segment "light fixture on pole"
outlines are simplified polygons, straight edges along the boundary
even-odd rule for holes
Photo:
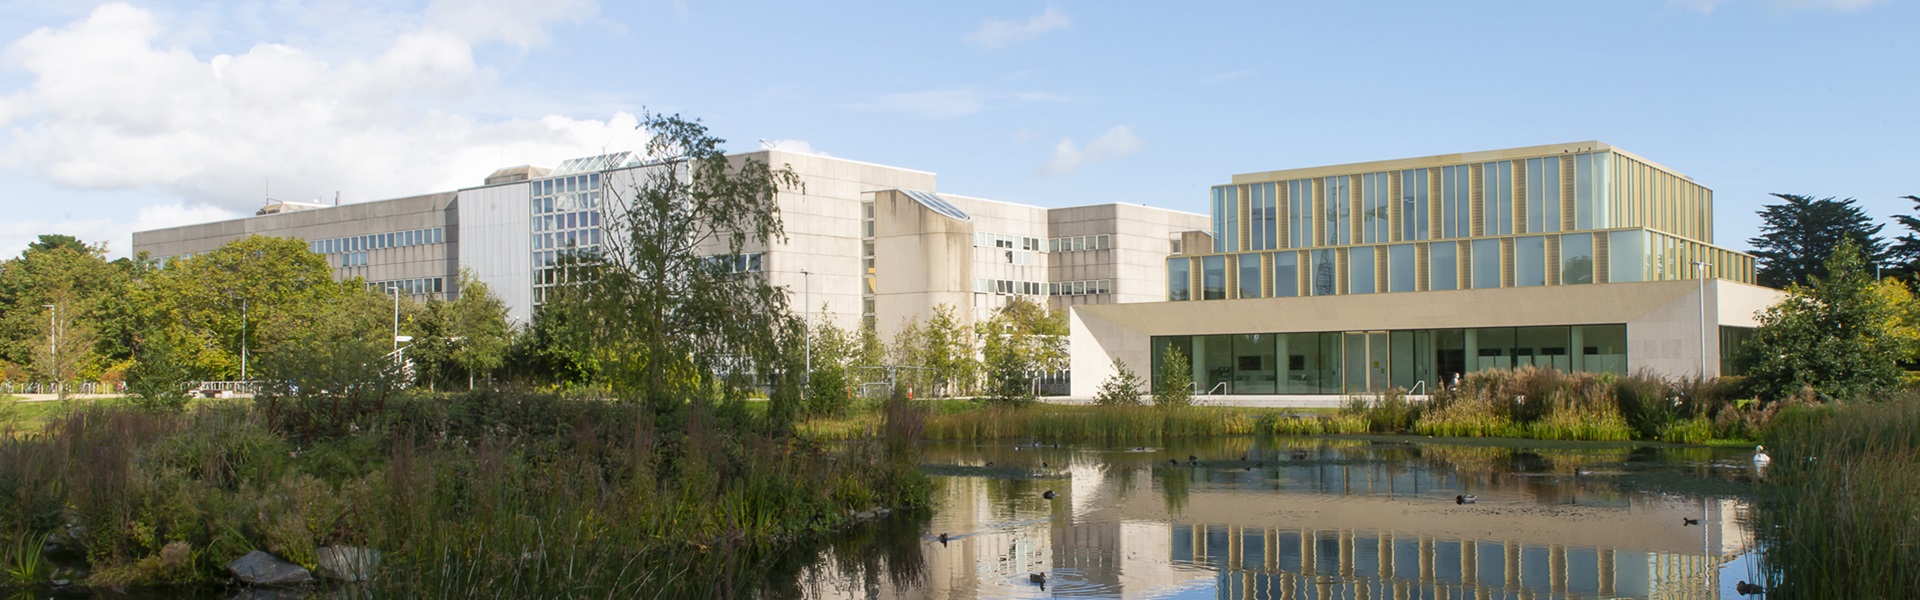
[[[1699,299],[1698,310],[1699,314],[1700,356],[1700,377],[1705,378],[1707,374],[1707,345],[1705,308],[1706,302],[1706,294],[1704,269],[1710,264],[1704,261],[1695,260],[1691,262],[1696,271],[1696,277],[1699,281]]]
[[[810,271],[804,268],[800,270],[803,277],[803,297],[805,321],[804,331],[805,335],[805,348],[804,352],[805,370],[803,377],[803,387],[810,386],[811,366],[811,329],[810,306]]]

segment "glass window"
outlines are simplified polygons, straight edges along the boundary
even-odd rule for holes
[[[1647,280],[1646,273],[1644,230],[1609,231],[1607,248],[1609,259],[1608,282],[1634,282]]]
[[[1560,230],[1560,208],[1561,190],[1559,181],[1561,164],[1559,157],[1534,158],[1527,161],[1527,205],[1528,232],[1552,232]]]
[[[1191,291],[1190,259],[1182,257],[1167,259],[1168,285],[1168,300],[1176,301],[1192,300]]]
[[[1314,241],[1312,212],[1313,180],[1296,180],[1288,182],[1288,197],[1289,247],[1302,248],[1312,246]]]
[[[1242,254],[1237,257],[1239,285],[1239,298],[1257,298],[1262,297],[1261,291],[1262,283],[1261,256],[1257,254]]]
[[[1562,263],[1560,268],[1561,284],[1584,284],[1593,283],[1594,267],[1592,234],[1568,234],[1560,237],[1560,259]]]
[[[1199,376],[1194,379],[1198,384],[1202,394],[1230,390],[1230,381],[1233,375],[1234,363],[1232,335],[1195,336],[1194,355],[1191,359],[1192,365],[1204,367]]]
[[[1576,229],[1602,229],[1610,227],[1608,194],[1609,194],[1608,153],[1587,153],[1575,155],[1575,213]]]
[[[1277,389],[1277,369],[1275,336],[1271,334],[1242,334],[1233,336],[1234,371],[1230,392],[1241,394],[1275,394]]]
[[[1458,238],[1471,236],[1472,209],[1471,204],[1471,171],[1468,165],[1446,166],[1441,168],[1443,217],[1442,238]]]
[[[1350,268],[1349,293],[1356,294],[1369,294],[1375,292],[1375,248],[1370,246],[1361,246],[1349,249],[1348,263]]]
[[[1276,202],[1276,184],[1270,182],[1250,185],[1250,225],[1249,229],[1250,237],[1248,250],[1265,250],[1275,248],[1277,211]]]
[[[1573,370],[1568,346],[1570,328],[1562,326],[1551,327],[1528,327],[1516,329],[1513,355],[1514,367],[1534,366],[1542,368],[1552,368],[1565,372]]]
[[[1311,273],[1310,278],[1313,295],[1318,296],[1335,294],[1337,282],[1337,270],[1335,255],[1335,251],[1331,249],[1322,249],[1310,251],[1311,265]]]
[[[1400,172],[1402,185],[1401,200],[1401,218],[1402,240],[1426,240],[1429,236],[1429,206],[1428,169],[1417,169]]]
[[[1273,297],[1293,297],[1299,295],[1298,252],[1279,252],[1273,256],[1275,268],[1274,272]]]
[[[1477,289],[1500,288],[1501,276],[1500,241],[1496,239],[1473,240],[1471,250],[1472,270],[1472,288]]]
[[[1352,243],[1352,209],[1349,176],[1325,177],[1326,245],[1343,245]]]
[[[1627,372],[1626,325],[1591,325],[1570,327],[1570,352],[1573,352],[1574,370],[1589,372],[1607,372],[1623,374]]]
[[[1388,291],[1393,292],[1415,291],[1417,267],[1416,250],[1414,244],[1399,244],[1388,247],[1389,287]]]
[[[1545,236],[1529,236],[1515,239],[1515,256],[1514,260],[1515,276],[1515,285],[1518,287],[1545,286]]]
[[[1453,242],[1436,242],[1429,245],[1429,290],[1451,290],[1458,289],[1458,267],[1457,244]]]
[[[1513,187],[1512,162],[1502,161],[1482,164],[1483,230],[1485,236],[1513,234]]]
[[[1471,371],[1477,372],[1492,369],[1509,369],[1513,367],[1514,328],[1483,328],[1466,330],[1467,357]]]
[[[1226,257],[1221,255],[1202,257],[1202,300],[1208,300],[1225,299],[1227,293],[1226,270]]]
[[[1361,243],[1387,242],[1391,240],[1390,218],[1391,204],[1390,173],[1374,173],[1362,175],[1362,205],[1361,210],[1362,234]]]

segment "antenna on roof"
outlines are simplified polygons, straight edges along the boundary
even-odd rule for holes
[[[339,206],[340,198],[340,191],[336,190],[334,201],[334,205],[335,207]]]

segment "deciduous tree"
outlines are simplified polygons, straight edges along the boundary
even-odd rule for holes
[[[1842,240],[1824,266],[1825,275],[1813,275],[1807,285],[1790,285],[1787,299],[1766,309],[1739,359],[1744,363],[1753,388],[1767,398],[1780,399],[1810,388],[1825,400],[1841,400],[1866,397],[1892,389],[1899,381],[1900,369],[1895,362],[1903,355],[1902,340],[1895,329],[1900,319],[1899,308],[1889,302],[1866,269],[1868,263],[1851,240]]]

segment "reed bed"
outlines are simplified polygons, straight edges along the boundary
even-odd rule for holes
[[[1410,429],[1419,434],[1453,437],[1508,437],[1550,440],[1606,441],[1653,440],[1698,444],[1715,439],[1751,439],[1773,413],[1736,401],[1739,385],[1726,380],[1666,380],[1646,372],[1631,375],[1566,373],[1551,369],[1525,367],[1508,371],[1487,371],[1471,374],[1456,386],[1438,391],[1427,405],[1414,407],[1415,421]],[[1383,400],[1375,404],[1388,408],[1394,404]]]
[[[1920,504],[1914,501],[1920,497],[1920,398],[1910,396],[1887,402],[1792,408],[1778,415],[1766,440],[1773,460],[1766,473],[1768,495],[1756,515],[1756,530],[1764,548],[1760,562],[1774,592],[1768,597],[1795,598],[1920,598]]]
[[[713,598],[768,581],[766,565],[794,543],[839,531],[875,507],[908,508],[925,505],[931,485],[917,467],[913,437],[921,414],[912,410],[885,410],[879,434],[868,442],[824,447],[801,438],[765,432],[757,421],[738,421],[741,411],[697,405],[659,419],[644,406],[525,393],[482,393],[426,399],[402,399],[349,411],[299,400],[205,406],[180,414],[155,414],[122,407],[83,408],[54,418],[42,432],[0,440],[0,539],[52,537],[86,562],[88,585],[114,587],[193,586],[224,580],[223,564],[257,548],[312,569],[319,546],[367,546],[385,554],[374,584],[346,591],[376,597],[630,597],[640,592]],[[0,563],[24,561],[17,550],[0,550]]]
[[[1123,444],[1147,443],[1179,438],[1259,434],[1312,435],[1366,433],[1365,420],[1343,415],[1326,415],[1269,409],[1245,409],[1214,407],[1163,408],[1139,406],[1071,406],[1046,404],[1019,408],[988,408],[929,416],[926,421],[925,438],[936,440],[1030,439],[1056,441],[1081,441]]]

